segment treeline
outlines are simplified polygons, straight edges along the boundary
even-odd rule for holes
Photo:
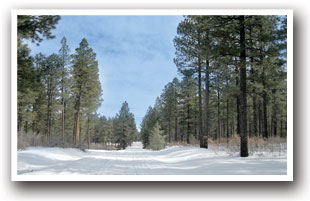
[[[248,156],[247,137],[259,137],[267,140],[272,136],[286,137],[286,126],[287,122],[286,109],[287,98],[286,85],[286,16],[185,16],[183,21],[179,23],[174,43],[176,50],[174,61],[182,77],[181,81],[176,78],[166,85],[162,93],[157,99],[154,106],[149,108],[141,124],[141,134],[144,147],[150,147],[151,131],[157,122],[163,130],[162,134],[168,142],[184,142],[188,143],[198,139],[201,148],[208,148],[208,139],[217,140],[224,138],[227,140],[236,133],[240,136],[240,156]]]
[[[95,112],[103,100],[101,99],[102,91],[99,79],[99,75],[98,62],[96,58],[96,54],[90,46],[84,37],[73,54],[70,54],[70,50],[65,37],[62,38],[59,51],[47,56],[41,53],[33,57],[30,54],[30,50],[25,41],[30,40],[38,45],[44,38],[49,39],[54,38],[51,31],[56,25],[60,18],[59,16],[18,16],[18,41],[17,54],[18,80],[17,121],[18,139],[19,147],[23,147],[23,143],[29,143],[24,146],[35,145],[72,147],[82,147],[88,144],[88,148],[91,143],[111,143],[120,148],[127,148],[137,136],[137,131],[133,115],[129,110],[127,102],[124,102],[120,111],[115,118],[107,119],[103,116],[100,116]]]
[[[93,135],[90,143],[100,144],[105,146],[98,146],[104,149],[109,149],[109,145],[113,147],[118,147],[116,148],[124,149],[132,144],[132,142],[140,140],[139,133],[136,127],[134,116],[130,111],[128,103],[125,101],[122,105],[120,110],[115,117],[107,119],[105,116],[97,116],[94,120]]]

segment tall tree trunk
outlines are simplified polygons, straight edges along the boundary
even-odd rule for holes
[[[176,114],[175,116],[175,142],[177,142],[178,136],[178,119]]]
[[[251,59],[251,65],[252,63],[251,70],[252,80],[251,80],[253,84],[253,89],[252,91],[253,95],[252,100],[253,98],[253,134],[256,138],[257,136],[257,113],[256,92],[254,85],[255,81],[254,79],[255,73],[253,68],[253,64],[254,60],[252,56]]]
[[[22,116],[21,112],[22,104],[20,100],[20,103],[18,105],[18,118],[17,122],[18,120],[17,125],[18,135],[21,136],[22,136]]]
[[[50,87],[51,87],[49,83],[48,86],[48,95],[47,116],[47,142],[48,146],[50,144],[51,128],[51,96]]]
[[[277,125],[278,121],[277,114],[278,110],[277,112],[278,108],[276,102],[276,89],[273,89],[272,92],[273,97],[272,112],[272,128],[273,136],[276,137],[277,135],[277,127],[278,123]]]
[[[83,142],[82,141],[82,134],[81,136],[82,132],[82,123],[80,119],[79,122],[79,143]],[[81,118],[81,117],[80,116],[80,118]]]
[[[268,137],[268,127],[267,110],[267,88],[265,79],[265,68],[264,61],[263,50],[262,41],[260,41],[261,45],[260,46],[260,62],[262,66],[262,75],[263,93],[263,138],[266,140]],[[261,25],[260,27],[260,33],[264,32],[263,31],[263,29]]]
[[[253,87],[252,91],[253,95],[252,97],[253,105],[252,109],[253,111],[253,136],[257,137],[257,113],[256,92],[254,84],[255,84],[255,75],[254,64],[254,60],[253,56],[254,55],[250,56],[251,70],[251,80]],[[249,35],[250,39],[250,43],[251,45],[253,44],[252,37],[252,27],[249,27],[249,31],[250,31]]]
[[[207,55],[206,63],[205,78],[206,76],[205,85],[205,134],[203,147],[206,148],[208,148],[209,129],[209,82],[209,60]]]
[[[75,135],[76,125],[76,121],[74,121],[74,123],[72,135],[72,144],[75,144]]]
[[[247,130],[247,115],[246,84],[246,57],[245,26],[245,16],[239,16],[240,28],[240,48],[241,46],[240,59],[241,64],[240,67],[240,93],[241,91],[240,100],[240,135],[241,141],[240,146],[241,144],[240,151],[240,156],[243,157],[247,157],[248,155],[248,151]]]
[[[198,66],[199,64],[198,69],[198,97],[199,95],[198,99],[199,115],[198,120],[199,118],[199,130],[200,146],[202,148],[204,148],[203,139],[203,129],[202,112],[202,102],[201,85],[201,66],[200,59],[198,59]]]
[[[226,104],[226,127],[227,125],[226,133],[226,137],[227,145],[228,147],[229,139],[229,101],[227,97]],[[228,86],[228,84],[226,81],[226,86]]]
[[[79,94],[77,98],[75,108],[76,108],[75,123],[74,142],[75,145],[78,145],[79,144],[80,134],[80,99],[81,95]]]
[[[198,140],[197,129],[197,114],[195,111],[194,119],[195,123],[194,127],[194,131],[195,139]]]
[[[90,118],[88,114],[87,127],[87,135],[88,149],[90,149],[90,136],[91,138],[90,131]]]
[[[267,95],[266,91],[267,89],[265,88],[265,84],[262,86],[264,86],[263,97],[263,137],[264,139],[268,139],[269,135],[268,137],[268,125],[267,110]]]
[[[62,81],[62,86],[61,90],[62,98],[62,139],[64,143],[65,141],[65,108],[64,93],[64,76],[63,74]]]
[[[280,126],[280,136],[282,139],[283,135],[283,118],[282,109],[281,111],[280,114],[281,112],[281,116],[280,119],[281,117]]]
[[[171,140],[171,117],[169,113],[168,129],[168,141],[170,144]]]
[[[190,120],[189,122],[190,118],[190,107],[189,100],[189,96],[188,96],[187,111],[187,139],[186,137],[187,141],[187,144],[191,143],[190,142],[190,129],[191,131],[190,124]]]
[[[262,126],[263,128],[262,123],[262,106],[261,106],[262,104],[260,99],[259,98],[258,107],[258,136],[261,137],[263,132],[261,131],[263,131]]]
[[[202,68],[201,55],[198,54],[197,57],[198,55],[198,102],[199,114],[198,118],[199,124],[199,132],[200,148],[204,148],[204,144],[203,139],[204,135],[203,134],[203,126],[202,109]],[[201,32],[202,31],[198,30],[198,46],[200,49],[201,45]]]
[[[237,94],[236,97],[236,106],[237,114],[236,118],[237,122],[237,134],[240,135],[240,94]],[[239,87],[240,87],[239,78],[240,77],[236,76],[236,86]],[[236,75],[240,74],[240,71],[239,71],[237,66],[236,65],[235,71]]]
[[[91,137],[91,133],[89,129],[88,131],[88,149],[90,149]]]
[[[25,124],[25,132],[27,135],[28,131],[28,121],[26,121]]]
[[[221,135],[220,128],[221,128],[220,123],[220,95],[219,80],[219,76],[217,73],[217,138],[219,139],[219,143],[221,139]]]

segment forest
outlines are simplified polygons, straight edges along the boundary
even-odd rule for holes
[[[228,145],[231,138],[240,137],[240,156],[248,156],[248,138],[267,140],[271,137],[286,138],[287,122],[286,109],[287,105],[286,52],[286,42],[287,24],[285,16],[185,16],[183,21],[179,23],[174,43],[176,51],[174,62],[182,76],[182,79],[175,78],[165,86],[161,94],[157,98],[153,107],[150,106],[143,120],[141,130],[141,136],[144,147],[150,146],[151,128],[158,122],[163,130],[163,134],[168,142],[184,142],[188,144],[196,140],[201,148],[208,148],[208,141],[224,142]]]
[[[95,112],[102,102],[102,91],[99,79],[98,61],[96,59],[96,54],[89,45],[86,38],[83,38],[75,52],[71,54],[66,37],[63,37],[59,46],[59,52],[48,55],[38,54],[34,57],[30,56],[30,50],[24,40],[30,40],[38,45],[44,38],[49,39],[55,38],[50,31],[56,27],[57,22],[60,20],[60,16],[18,16],[18,45],[17,49],[18,61],[18,117],[17,121],[18,129],[18,147],[22,148],[30,146],[46,146],[75,147],[83,149],[90,148],[91,143],[95,149],[96,144],[103,143],[107,144],[104,148],[120,148],[124,149],[134,141],[138,141],[138,133],[134,119],[134,115],[129,110],[128,102],[124,102],[118,114],[112,118],[107,118],[99,115]],[[113,146],[107,146],[108,142],[113,144]]]
[[[67,38],[63,37],[59,46],[59,51],[49,55],[39,54],[32,56],[27,41],[39,45],[42,40],[53,39],[52,30],[56,28],[61,16],[31,16],[19,15],[17,27],[17,88],[18,92],[17,107],[18,148],[23,149],[30,146],[69,147],[84,149],[125,149],[136,141],[141,141],[145,149],[159,150],[171,145],[198,146],[203,149],[207,149],[212,145],[224,144],[228,147],[237,139],[241,158],[249,156],[248,143],[252,141],[266,143],[276,138],[286,142],[287,128],[287,77],[286,73],[287,27],[287,16],[265,15],[239,15],[216,16],[200,15],[184,16],[177,28],[177,33],[173,41],[175,49],[174,63],[180,75],[167,83],[155,101],[154,105],[149,107],[138,130],[134,115],[130,110],[129,103],[125,100],[115,117],[106,117],[96,112],[102,102],[104,93],[99,78],[98,60],[94,51],[89,45],[86,38],[82,38],[78,47],[72,53],[67,43]],[[161,79],[155,75],[153,79]]]

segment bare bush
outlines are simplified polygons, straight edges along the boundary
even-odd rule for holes
[[[285,153],[286,155],[286,147],[287,143],[286,142],[286,138],[274,137],[270,137],[266,140],[262,138],[256,137],[250,137],[252,138],[248,138],[248,145],[249,153],[250,155],[257,154],[271,153],[272,154],[281,154]],[[226,146],[229,153],[238,153],[240,150],[240,139],[239,135],[235,134],[228,140],[228,144],[226,143]],[[222,143],[222,145],[225,145],[225,143]]]
[[[248,144],[249,154],[252,155],[261,155],[269,153],[273,155],[281,155],[286,154],[287,143],[286,142],[286,138],[274,137],[269,137],[266,141],[262,138],[258,137],[250,137],[252,138],[248,138]],[[223,151],[228,153],[232,155],[239,154],[240,150],[240,136],[237,134],[235,134],[227,140],[227,138],[222,138],[220,141],[219,139],[215,140],[209,138],[208,142],[210,151],[211,150],[217,152]],[[185,142],[172,142],[168,143],[168,146],[194,146],[199,147],[199,140],[193,140],[192,139],[190,145]]]
[[[30,146],[44,146],[44,139],[41,135],[33,134],[25,134],[23,135],[19,135],[17,141],[17,148],[20,149],[25,149]]]
[[[117,144],[111,143],[91,143],[89,149],[102,150],[117,150],[119,149]]]

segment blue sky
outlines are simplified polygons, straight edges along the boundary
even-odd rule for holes
[[[154,104],[156,97],[159,96],[164,86],[175,77],[178,76],[176,67],[173,62],[174,52],[173,39],[175,36],[178,23],[182,20],[183,16],[62,16],[62,17],[53,33],[57,38],[50,40],[44,40],[38,47],[34,44],[29,44],[33,55],[41,52],[47,55],[53,53],[57,53],[60,48],[60,41],[64,35],[73,54],[84,36],[87,39],[90,46],[96,52],[99,65],[100,80],[103,92],[103,98],[104,100],[97,112],[108,117],[113,117],[119,111],[121,106],[124,101],[128,102],[131,112],[135,114],[136,123],[138,128],[149,106]]]

